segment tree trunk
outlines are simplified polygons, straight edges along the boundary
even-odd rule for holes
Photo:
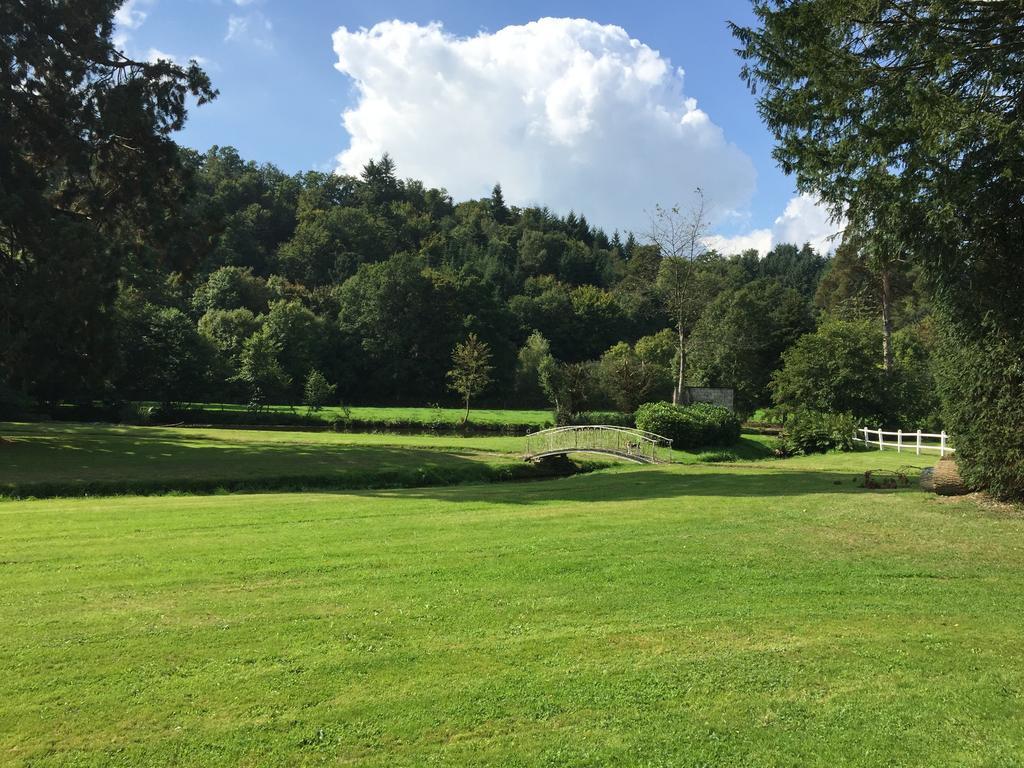
[[[886,373],[891,373],[894,369],[894,354],[892,340],[893,329],[892,316],[892,297],[891,274],[889,268],[883,268],[881,276],[881,294],[883,337],[883,366]]]
[[[680,405],[684,405],[686,399],[685,392],[686,358],[685,345],[686,339],[682,327],[678,327],[678,354],[679,358],[676,385],[673,392],[673,404]]]
[[[463,425],[469,422],[468,421],[470,410],[470,397],[467,395],[465,403],[465,413],[463,421]]]

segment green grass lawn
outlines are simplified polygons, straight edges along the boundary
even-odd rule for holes
[[[301,487],[354,488],[431,485],[535,475],[522,459],[526,439],[512,436],[405,435],[206,428],[139,427],[53,422],[41,424],[0,423],[0,435],[8,439],[0,447],[0,493],[44,496],[124,492],[209,491],[219,487],[250,490]],[[763,457],[769,453],[769,438],[746,436],[727,453],[743,459]],[[709,458],[705,451],[675,451],[673,460],[691,464]],[[607,456],[599,460],[584,456],[579,460],[589,464],[609,464]]]
[[[589,475],[537,482],[364,492],[8,501],[0,506],[0,765],[241,765],[500,766],[1021,765],[1024,760],[1024,518],[910,490],[865,491],[852,481],[866,469],[927,465],[935,458],[869,452],[728,465],[622,466]]]

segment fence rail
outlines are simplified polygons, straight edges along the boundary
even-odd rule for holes
[[[949,446],[949,437],[945,431],[938,433],[925,433],[920,430],[914,431],[906,431],[901,430],[891,431],[861,427],[854,439],[859,442],[863,443],[868,447],[877,447],[879,451],[888,448],[896,448],[898,452],[913,450],[918,456],[924,451],[938,451],[940,456],[955,452],[955,448]],[[887,441],[885,437],[895,437],[895,442]],[[939,442],[925,442],[926,440]]]

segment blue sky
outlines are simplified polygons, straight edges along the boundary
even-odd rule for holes
[[[752,22],[748,0],[705,2],[404,2],[336,0],[134,0],[122,8],[117,35],[129,54],[200,58],[221,94],[214,103],[193,110],[179,142],[203,150],[214,144],[236,146],[246,159],[273,163],[287,171],[356,167],[362,156],[383,147],[397,157],[400,175],[426,176],[429,183],[447,186],[457,199],[475,193],[484,182],[478,167],[489,163],[455,148],[480,144],[474,131],[509,137],[480,151],[511,179],[500,179],[511,201],[549,204],[557,211],[578,198],[577,208],[609,229],[636,227],[652,201],[643,197],[647,189],[664,204],[688,201],[693,186],[713,187],[723,207],[713,229],[736,244],[767,245],[770,240],[820,237],[821,217],[811,201],[795,197],[793,182],[779,171],[771,158],[772,140],[757,116],[755,100],[739,77],[740,64],[726,21]],[[565,79],[550,45],[580,46],[600,56],[602,43],[593,43],[591,32],[612,27],[656,53],[657,63],[672,64],[653,86],[634,98],[672,109],[687,98],[708,119],[685,135],[660,140],[642,123],[623,121],[632,104],[602,90],[630,75],[583,73],[583,80]],[[586,107],[568,105],[581,124],[545,127],[549,140],[540,156],[537,143],[509,147],[536,126],[536,114],[526,127],[505,130],[521,116],[517,103],[539,78],[562,79],[562,90],[594,88]],[[500,63],[512,45],[515,90],[493,102],[506,81],[480,77],[478,52]],[[543,17],[588,19],[592,27],[527,28],[516,38],[494,34],[507,27],[520,27]],[[449,104],[439,104],[431,93],[438,78],[459,92]],[[404,69],[381,74],[397,49],[412,50]],[[438,123],[437,109],[447,110],[452,124],[474,126],[457,135]],[[361,129],[360,142],[353,142],[341,119],[348,109]],[[636,49],[613,37],[608,45],[616,62]],[[369,36],[358,32],[390,19],[409,23]],[[615,168],[620,146],[630,145],[629,167]],[[541,157],[535,176],[517,170],[533,157]],[[461,116],[458,104],[491,104]],[[443,26],[436,34],[423,32],[432,21]],[[558,165],[565,154],[574,154],[574,165]],[[636,145],[650,146],[649,156],[637,154]],[[588,167],[612,163],[606,174]],[[341,26],[348,31],[332,42],[332,35]],[[476,47],[457,42],[480,37]],[[674,68],[686,71],[677,83]]]

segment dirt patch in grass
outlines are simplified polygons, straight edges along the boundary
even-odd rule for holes
[[[943,505],[964,506],[969,505],[974,507],[984,516],[1001,518],[1024,519],[1024,503],[1016,502],[1007,502],[996,499],[985,492],[974,492],[959,496],[935,496],[934,501]]]

